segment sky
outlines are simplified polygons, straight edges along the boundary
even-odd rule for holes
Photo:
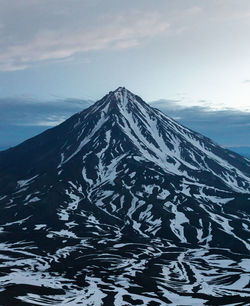
[[[224,128],[221,123],[222,117],[228,122],[235,134],[243,132],[245,138],[233,136],[229,140],[228,129],[224,131],[225,136],[218,139],[222,145],[250,146],[250,126],[246,119],[250,111],[250,0],[156,0],[126,0],[0,0],[0,148],[15,144],[34,134],[60,122],[77,110],[84,107],[89,100],[96,101],[108,92],[120,86],[124,86],[139,95],[147,102],[164,101],[166,110],[177,118],[181,111],[183,123],[190,112],[201,114],[210,120],[216,121],[218,127]],[[190,116],[191,126],[210,135],[211,127],[204,128],[202,121],[198,124],[194,116]]]

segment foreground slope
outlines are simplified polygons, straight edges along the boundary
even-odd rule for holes
[[[250,298],[249,281],[249,249],[250,161],[233,152],[223,149],[209,139],[182,126],[156,109],[152,108],[138,97],[121,86],[87,109],[73,116],[60,125],[33,138],[16,147],[0,153],[0,180],[1,272],[0,282],[3,289],[0,293],[0,299],[10,303],[16,301],[38,305],[72,303],[126,305],[180,303],[184,305],[212,303],[221,305],[222,301],[246,301]]]

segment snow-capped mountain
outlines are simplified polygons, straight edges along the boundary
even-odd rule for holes
[[[188,129],[147,104],[140,98],[123,87],[119,87],[85,110],[76,114],[58,126],[28,140],[16,147],[0,153],[0,235],[1,283],[0,300],[6,305],[17,303],[43,305],[75,305],[79,303],[86,305],[164,305],[171,303],[177,305],[221,305],[229,302],[250,302],[249,276],[250,256],[250,219],[250,160],[223,148],[209,139]]]

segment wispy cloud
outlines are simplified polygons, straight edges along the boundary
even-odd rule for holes
[[[94,26],[87,26],[81,25],[73,31],[65,29],[43,29],[19,42],[6,43],[9,37],[1,42],[0,67],[0,71],[6,71],[21,70],[26,68],[33,64],[36,64],[41,62],[69,58],[77,54],[96,50],[113,49],[121,49],[134,47],[139,45],[147,39],[165,32],[169,29],[169,23],[164,20],[160,14],[153,12],[152,13],[132,14],[130,16],[120,15],[110,18],[108,16],[102,20],[102,25]]]
[[[66,115],[51,115],[46,117],[45,114],[44,115],[39,117],[39,116],[31,118],[30,119],[29,121],[23,121],[21,122],[19,121],[15,123],[15,126],[20,126],[44,127],[51,127],[59,125],[61,123],[66,120],[68,116]],[[42,120],[40,119],[43,118]]]

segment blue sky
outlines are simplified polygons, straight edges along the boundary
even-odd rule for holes
[[[184,119],[184,113],[189,114],[196,109],[217,121],[217,128],[226,128],[220,123],[223,116],[231,127],[231,138],[228,137],[228,128],[218,140],[221,144],[239,146],[250,146],[249,140],[250,128],[246,119],[250,111],[250,0],[188,0],[157,0],[129,0],[125,1],[113,0],[22,0],[16,1],[0,0],[0,120],[0,147],[18,142],[34,133],[59,122],[81,107],[81,100],[97,100],[109,91],[123,85],[147,101],[165,100],[169,114],[178,117],[175,112],[182,112],[183,121],[201,132],[208,131],[209,136],[213,137],[219,134],[209,132],[211,128],[201,121],[195,121],[195,117]],[[11,135],[5,133],[6,128]],[[19,122],[20,117],[24,123]]]

